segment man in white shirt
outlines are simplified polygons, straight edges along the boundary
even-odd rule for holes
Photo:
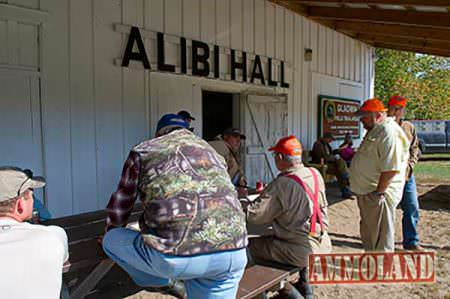
[[[379,99],[374,98],[364,102],[359,111],[360,120],[367,131],[359,148],[352,160],[350,170],[350,188],[357,196],[357,201],[360,211],[360,233],[363,246],[366,251],[381,251],[394,252],[395,210],[401,200],[405,183],[407,165],[409,158],[409,141],[403,130],[393,118],[386,116],[386,109]]]
[[[32,218],[33,206],[33,189],[41,188],[46,184],[42,177],[31,177],[20,168],[10,167],[0,167],[0,293],[2,298],[14,299],[39,298],[47,299],[60,297],[60,293],[62,281],[62,268],[64,263],[68,258],[68,250],[67,235],[63,229],[55,226],[36,225],[25,222]]]

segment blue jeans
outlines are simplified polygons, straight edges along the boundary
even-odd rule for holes
[[[401,208],[403,211],[402,225],[403,237],[403,246],[413,245],[417,245],[419,242],[419,237],[417,231],[417,224],[419,220],[419,206],[417,194],[417,190],[414,175],[412,175],[405,185],[402,200],[400,203]]]
[[[136,284],[143,287],[155,287],[168,285],[170,279],[183,280],[188,298],[203,299],[227,299],[236,297],[239,282],[243,275],[247,261],[246,250],[242,249],[192,256],[181,256],[165,255],[146,245],[139,232],[123,228],[116,228],[108,232],[103,239],[103,247],[108,256],[129,274]]]

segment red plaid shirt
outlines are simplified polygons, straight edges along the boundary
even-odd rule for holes
[[[106,208],[108,214],[107,219],[107,225],[106,229],[108,230],[115,227],[125,226],[132,210],[138,194],[138,187],[140,167],[140,157],[138,153],[131,151],[123,167],[121,178],[116,192],[112,194],[109,202]]]

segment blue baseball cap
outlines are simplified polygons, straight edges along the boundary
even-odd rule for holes
[[[189,125],[184,119],[183,117],[175,114],[164,114],[158,122],[156,131],[159,132],[163,129],[174,128],[183,128],[188,129]]]

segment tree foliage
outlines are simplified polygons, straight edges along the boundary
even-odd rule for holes
[[[375,82],[375,96],[381,99],[386,103],[391,95],[401,95],[409,99],[406,118],[409,119],[450,119],[450,59],[436,56],[416,54],[411,52],[398,51],[386,49],[376,49],[378,59],[376,63]]]

